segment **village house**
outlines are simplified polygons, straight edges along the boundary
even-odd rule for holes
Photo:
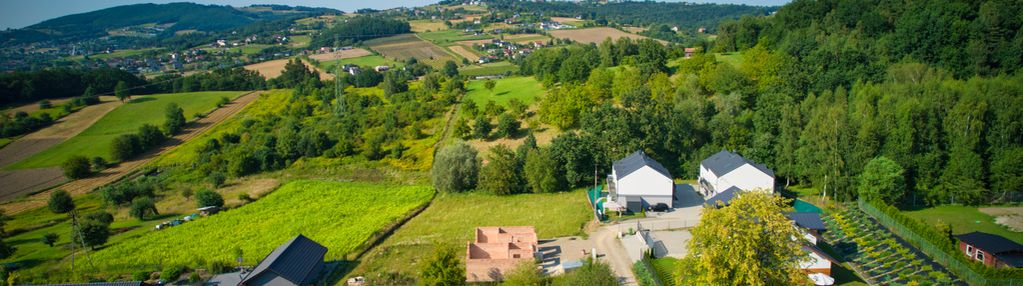
[[[671,208],[674,200],[674,190],[675,186],[672,177],[666,168],[658,162],[648,156],[642,151],[637,151],[618,161],[614,162],[612,172],[608,177],[611,200],[631,211],[636,212],[662,203]]]
[[[809,257],[805,262],[801,263],[800,268],[803,272],[809,275],[816,285],[832,285],[827,283],[820,283],[823,281],[830,281],[831,284],[835,280],[830,276],[833,263],[838,265],[839,261],[821,250],[818,246],[818,242],[822,240],[821,233],[827,229],[818,212],[791,212],[783,214],[793,222],[794,227],[803,234],[803,242],[801,248]]]
[[[725,205],[740,192],[758,190],[773,193],[775,180],[774,172],[762,164],[758,164],[739,155],[728,151],[721,151],[709,157],[701,162],[698,183],[698,191],[710,205],[716,205],[720,203]]]
[[[324,256],[327,252],[327,248],[300,234],[294,238],[277,247],[268,255],[240,281],[239,286],[254,286],[269,285],[292,286],[315,285],[320,273],[324,266]]]
[[[966,256],[981,262],[990,267],[1000,268],[1003,267],[1012,267],[1016,268],[1023,267],[1023,245],[998,235],[975,231],[973,232],[954,236],[960,241],[959,248]]]
[[[534,226],[514,226],[512,227],[477,227],[475,231],[475,241],[467,243],[466,258],[466,282],[485,282],[502,281],[505,273],[524,261],[530,261],[536,259],[539,254],[537,246],[538,242]]]

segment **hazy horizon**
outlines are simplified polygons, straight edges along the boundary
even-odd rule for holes
[[[68,0],[37,0],[33,1],[8,1],[0,2],[0,29],[16,29],[26,27],[50,19],[67,15],[83,13],[117,6],[144,3],[156,3],[191,2],[205,4],[227,5],[241,7],[257,4],[279,4],[293,6],[323,7],[332,8],[348,12],[363,8],[384,9],[399,7],[413,7],[422,6],[438,2],[437,0],[402,0],[357,1],[347,0],[334,1],[322,0],[294,0],[290,1],[280,0],[194,0],[190,1],[174,0],[151,0],[147,1],[129,0],[92,0],[88,1]],[[789,0],[689,0],[685,2],[706,3],[741,4],[763,6],[774,6],[786,4]],[[663,1],[667,2],[682,2],[680,1]]]

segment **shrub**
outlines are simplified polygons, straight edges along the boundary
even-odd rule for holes
[[[102,157],[98,156],[94,156],[90,161],[90,164],[93,171],[96,172],[100,171],[108,167],[109,163]]]
[[[204,207],[211,206],[222,207],[224,204],[224,199],[220,194],[210,190],[201,190],[195,193],[197,205],[199,208]]]
[[[40,109],[48,109],[53,107],[52,103],[48,100],[43,100],[38,103]]]
[[[443,148],[436,154],[433,165],[431,169],[431,176],[435,187],[438,191],[445,192],[461,192],[470,190],[476,187],[480,163],[477,157],[478,153],[475,149],[463,142],[458,142],[454,144]]]
[[[217,103],[217,107],[219,108],[224,106],[230,103],[231,102],[230,98],[223,96],[222,96]]]
[[[91,174],[91,168],[89,160],[83,156],[74,156],[67,159],[62,165],[64,175],[71,179],[79,179],[87,177]]]
[[[185,271],[185,267],[180,265],[173,265],[165,267],[162,271],[161,270],[160,279],[169,282],[176,282]]]
[[[114,138],[111,144],[111,156],[113,160],[122,162],[128,160],[137,154],[142,150],[139,137],[134,134],[124,134]]]
[[[139,142],[140,149],[145,150],[157,146],[165,140],[166,140],[166,136],[155,126],[149,124],[145,124],[139,128],[138,134]]]
[[[655,279],[649,268],[645,263],[645,261],[638,261],[633,265],[632,269],[637,281],[640,286],[653,286],[658,285],[655,281]]]
[[[210,274],[217,274],[229,272],[232,268],[230,263],[225,261],[217,260],[213,260],[208,262],[206,269]]]
[[[75,205],[71,196],[67,191],[61,190],[55,190],[50,196],[48,203],[48,207],[52,212],[61,214],[70,212],[75,209]]]
[[[165,112],[165,116],[164,129],[166,133],[171,135],[176,134],[181,131],[184,126],[186,122],[185,118],[183,114],[183,109],[175,103],[171,103],[166,106]]]
[[[223,173],[218,171],[215,171],[210,173],[207,177],[207,182],[211,183],[212,184],[214,188],[218,188],[224,185],[225,181],[226,181],[226,177]]]
[[[132,280],[137,281],[144,281],[148,280],[151,274],[149,271],[139,271],[141,272],[137,272],[132,275]]]
[[[139,197],[132,200],[132,204],[129,212],[132,217],[136,217],[140,220],[145,220],[146,215],[159,215],[154,202],[153,199],[147,196]]]

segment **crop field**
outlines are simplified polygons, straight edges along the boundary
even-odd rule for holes
[[[131,101],[112,110],[91,126],[75,136],[48,149],[16,163],[7,168],[12,169],[20,169],[58,166],[73,155],[80,155],[89,157],[100,156],[109,159],[110,142],[119,135],[137,132],[138,128],[145,124],[161,125],[164,121],[164,109],[170,103],[176,103],[183,109],[186,119],[191,120],[196,113],[204,113],[214,109],[221,97],[235,98],[243,92],[202,92],[135,96]]]
[[[532,104],[537,98],[545,93],[541,84],[536,81],[534,77],[506,77],[508,78],[497,79],[493,92],[484,87],[485,80],[476,80],[470,81],[467,85],[468,92],[466,94],[465,99],[475,101],[477,105],[481,108],[489,101],[493,101],[497,104],[507,107],[509,101],[514,98],[519,100],[528,105]]]
[[[461,30],[443,30],[439,31],[420,33],[417,34],[423,39],[442,46],[447,46],[460,41],[477,40],[490,39],[493,37],[486,35],[478,35],[468,34]]]
[[[479,193],[456,193],[439,195],[428,208],[400,228],[379,246],[365,256],[359,267],[351,274],[360,275],[383,271],[401,271],[409,273],[418,269],[418,262],[428,256],[436,243],[447,244],[464,249],[465,243],[473,237],[473,229],[478,226],[509,226],[532,225],[536,227],[537,234],[540,239],[576,235],[580,234],[583,226],[592,218],[582,189],[570,192],[543,194],[523,194],[508,196],[501,196]]]
[[[435,31],[447,29],[447,27],[442,20],[431,20],[423,19],[421,20],[415,20],[409,21],[412,31],[417,33],[429,31]]]
[[[435,45],[417,38],[415,34],[400,35],[370,40],[365,42],[370,48],[387,58],[403,61],[409,58],[414,57],[423,62],[429,63],[433,65],[439,66],[448,60],[453,60],[453,57],[439,47]]]
[[[471,65],[463,67],[459,69],[459,74],[466,76],[498,75],[502,75],[508,72],[515,72],[519,70],[518,66],[506,61],[489,63],[478,65]]]
[[[363,246],[377,231],[408,215],[410,211],[428,202],[435,192],[429,186],[401,186],[302,180],[289,183],[256,202],[209,217],[161,231],[148,231],[133,239],[107,247],[90,256],[98,268],[106,271],[155,270],[159,264],[199,266],[200,261],[234,261],[233,249],[237,247],[242,250],[245,263],[255,264],[280,244],[301,233],[329,248],[326,260],[344,259],[347,255]]]
[[[1019,243],[1023,243],[1023,233],[1012,231],[1004,226],[997,224],[995,217],[981,211],[977,207],[965,206],[939,206],[935,207],[927,208],[917,210],[903,211],[903,213],[911,217],[933,224],[940,222],[951,225],[955,234],[961,234],[976,231],[980,231],[1000,235]]]
[[[332,70],[339,64],[354,64],[360,66],[365,66],[372,67],[384,65],[385,66],[391,66],[400,67],[404,64],[383,57],[378,55],[369,55],[360,57],[326,61],[321,61],[319,66],[325,69]]]
[[[450,50],[458,55],[471,61],[476,61],[481,57],[475,52],[471,49],[460,45],[453,45],[448,47]]]
[[[847,204],[843,208],[830,212],[823,218],[828,229],[822,236],[828,244],[838,246],[833,249],[847,259],[849,264],[860,269],[868,282],[874,285],[904,284],[914,282],[920,285],[943,285],[962,284],[960,280],[928,257],[917,251],[872,219],[853,204]]]
[[[549,34],[557,38],[565,38],[570,39],[576,42],[585,43],[598,43],[602,42],[607,38],[614,40],[621,38],[630,38],[634,40],[644,39],[648,37],[629,33],[609,27],[598,27],[594,28],[561,30],[555,30],[549,31]]]
[[[257,71],[261,75],[268,79],[277,77],[283,72],[284,66],[288,63],[289,59],[279,59],[258,63],[252,64],[244,66],[244,69],[249,70]]]

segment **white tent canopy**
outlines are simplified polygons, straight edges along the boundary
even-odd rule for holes
[[[827,286],[834,285],[835,281],[835,279],[827,275],[820,273],[813,273],[808,275],[810,279],[814,282],[815,285],[820,286]]]

